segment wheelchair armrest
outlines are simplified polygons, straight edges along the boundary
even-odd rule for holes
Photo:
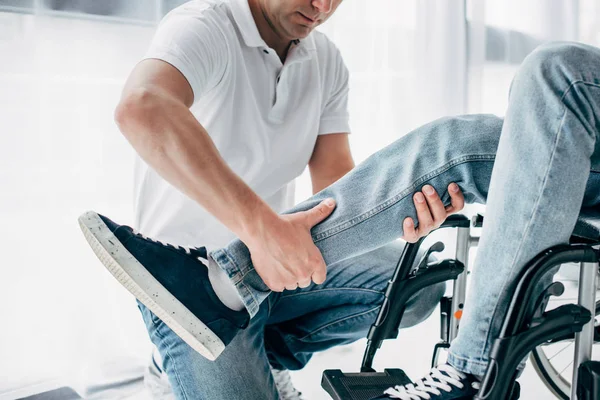
[[[450,215],[438,229],[447,228],[466,228],[470,226],[470,219],[465,216],[461,214],[453,214],[455,215]]]
[[[382,341],[386,339],[393,339],[397,337],[400,323],[403,316],[406,304],[414,294],[427,287],[445,281],[456,279],[464,270],[464,266],[460,261],[448,259],[432,264],[426,268],[417,271],[404,281],[402,286],[388,286],[381,308],[381,312],[376,321],[372,326],[367,336],[368,340],[376,342],[378,347]]]

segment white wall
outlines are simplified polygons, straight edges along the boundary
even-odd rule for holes
[[[77,225],[77,216],[88,208],[102,211],[125,223],[131,221],[132,190],[131,185],[132,151],[118,132],[112,117],[125,77],[143,53],[154,28],[17,14],[0,13],[0,222],[1,273],[0,284],[0,353],[7,362],[0,363],[0,393],[51,378],[68,378],[71,385],[95,376],[105,363],[125,365],[124,359],[139,359],[138,366],[146,359],[148,340],[133,299],[125,293],[101,267],[85,243]]]

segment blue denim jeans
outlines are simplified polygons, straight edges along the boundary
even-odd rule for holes
[[[305,366],[313,353],[365,337],[376,316],[383,298],[383,293],[403,250],[405,243],[396,240],[383,247],[364,254],[328,265],[328,277],[322,285],[312,285],[304,289],[273,293],[260,303],[248,327],[236,336],[216,361],[209,361],[194,351],[143,305],[139,306],[152,341],[157,347],[163,360],[162,368],[168,375],[169,381],[176,398],[193,400],[208,399],[246,400],[251,399],[279,399],[269,368],[297,370]],[[416,294],[409,302],[402,323],[402,328],[414,325],[428,317],[436,306],[444,292],[445,285],[440,284]]]
[[[402,235],[402,221],[406,216],[416,217],[411,195],[426,183],[435,187],[445,203],[449,204],[448,183],[459,183],[468,203],[487,203],[486,219],[459,334],[450,349],[449,362],[459,370],[479,375],[484,375],[492,342],[498,334],[510,299],[515,277],[530,259],[548,247],[568,242],[581,208],[600,207],[600,143],[597,139],[600,131],[600,49],[579,44],[556,43],[543,46],[527,57],[512,83],[508,109],[504,120],[490,115],[467,116],[441,119],[418,129],[373,155],[336,183],[289,211],[295,212],[312,208],[325,198],[334,197],[338,205],[328,219],[313,228],[312,237],[328,265],[375,249]],[[253,268],[247,249],[241,241],[235,241],[211,254],[236,284],[250,314],[254,315],[269,292]]]
[[[254,269],[246,246],[240,240],[212,252],[212,256],[234,282],[252,319],[251,325],[232,342],[214,364],[196,354],[163,324],[144,314],[152,339],[159,348],[176,395],[181,398],[214,398],[252,398],[276,398],[267,363],[287,368],[302,368],[312,352],[354,340],[364,335],[375,317],[387,279],[394,265],[371,261],[402,233],[402,222],[407,215],[417,220],[411,196],[425,184],[431,184],[449,205],[447,186],[452,182],[458,183],[468,203],[488,203],[484,228],[460,331],[450,350],[449,362],[462,371],[482,375],[485,370],[492,341],[497,336],[510,299],[515,277],[528,260],[545,248],[568,241],[581,208],[600,206],[600,154],[598,141],[600,100],[600,51],[593,47],[571,44],[554,44],[540,48],[526,59],[512,85],[509,108],[504,121],[492,115],[481,115],[444,118],[419,128],[373,155],[336,183],[293,208],[289,213],[310,209],[327,197],[336,198],[337,206],[330,217],[312,229],[312,237],[328,265],[328,277],[325,284],[282,294],[270,292]],[[417,317],[405,324],[414,323],[430,312],[432,299],[437,300],[440,294],[423,291],[413,299]],[[237,393],[236,387],[247,387],[249,392]]]
[[[541,47],[528,56],[513,80],[509,100],[489,189],[485,225],[482,235],[459,334],[450,349],[449,362],[458,369],[483,376],[487,366],[492,343],[498,335],[514,290],[516,277],[530,259],[547,248],[568,242],[581,209],[600,207],[600,62],[600,49],[578,44],[556,43]]]

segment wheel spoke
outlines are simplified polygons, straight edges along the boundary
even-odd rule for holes
[[[550,341],[540,344],[534,351],[532,358],[534,363],[534,367],[542,380],[546,385],[558,398],[565,399],[569,399],[571,388],[572,373],[574,366],[574,348],[575,338],[571,337],[564,340],[554,341]],[[556,297],[551,297],[547,303],[546,312],[566,304],[571,303],[577,304],[578,300],[578,281],[570,279],[561,279],[560,270],[555,277],[555,281],[559,281],[563,283],[565,289],[563,295]],[[600,290],[596,291],[596,310],[594,323],[597,330],[600,325]],[[600,341],[595,341],[593,348],[592,359],[600,360]],[[598,333],[595,333],[595,339],[597,338]],[[578,268],[577,264],[574,268]]]
[[[565,350],[572,345],[572,343],[568,343],[568,344],[552,356],[553,357],[548,358],[549,362],[550,361],[558,355],[562,353]]]
[[[567,364],[567,366],[560,371],[559,374],[560,375],[562,376],[563,372],[572,365],[573,365],[573,362],[569,362],[571,363]]]

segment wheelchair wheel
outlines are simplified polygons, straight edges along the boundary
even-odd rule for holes
[[[543,346],[540,346],[534,349],[530,357],[534,369],[545,385],[558,399],[568,400],[570,395],[571,387],[571,378],[561,374],[553,365],[551,361],[543,350]]]
[[[535,371],[546,386],[557,398],[566,400],[570,399],[572,380],[575,342],[573,337],[560,340],[548,342],[539,346],[532,351],[530,358]],[[565,294],[558,298],[551,300],[547,309],[555,308],[563,304],[571,302],[576,302],[577,296],[577,283],[572,281],[565,281],[561,279],[556,279],[561,281],[565,286]],[[596,336],[594,341],[592,358],[596,360],[600,360],[600,342]],[[595,325],[598,328],[600,324],[600,300],[596,300]],[[598,292],[596,299],[600,297]]]

